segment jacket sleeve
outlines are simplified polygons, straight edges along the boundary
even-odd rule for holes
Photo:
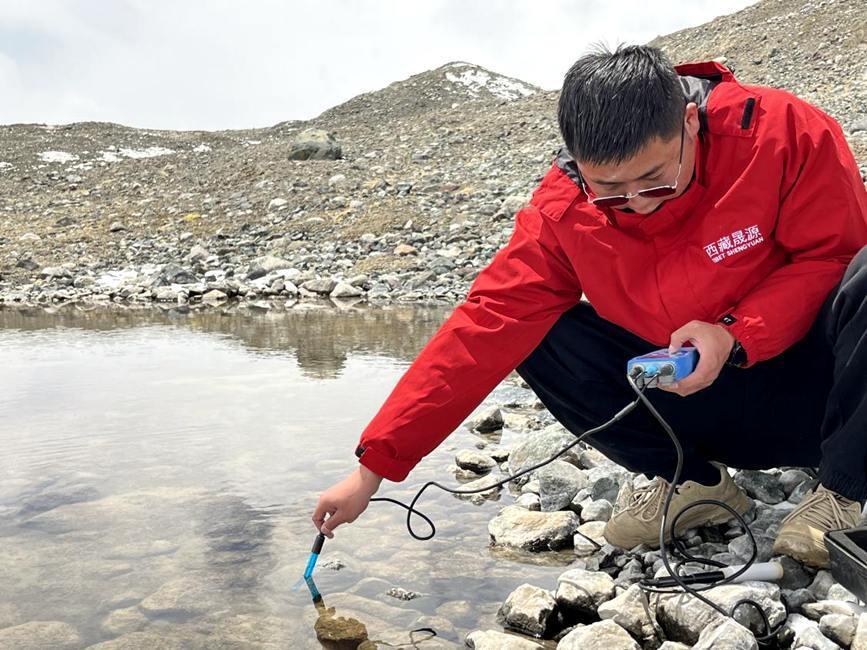
[[[563,312],[578,303],[581,295],[580,285],[547,220],[534,205],[529,205],[517,213],[514,230],[509,242],[477,276],[464,302],[458,306],[425,346],[362,433],[356,453],[362,464],[377,474],[393,481],[402,481],[416,464],[439,445],[507,375],[531,353]]]
[[[728,311],[728,329],[744,347],[749,366],[776,356],[804,337],[817,316],[823,302],[840,279],[852,258],[867,242],[867,194],[856,162],[838,124],[818,109],[806,105],[807,113],[787,116],[786,160],[782,179],[780,208],[773,237],[776,245],[782,247],[788,262],[760,282],[737,304]]]

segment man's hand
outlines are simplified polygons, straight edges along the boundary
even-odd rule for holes
[[[333,530],[343,523],[352,523],[366,509],[372,496],[376,493],[383,478],[360,464],[355,470],[341,481],[332,486],[322,493],[319,499],[312,518],[314,525],[323,534],[330,538],[334,537]],[[325,514],[330,515],[326,521]]]
[[[689,375],[680,381],[665,386],[659,385],[660,389],[675,393],[681,396],[686,396],[708,387],[716,380],[728,358],[735,340],[731,333],[721,325],[698,321],[691,321],[671,334],[669,353],[677,352],[685,342],[689,342],[696,347],[700,356],[696,369]]]

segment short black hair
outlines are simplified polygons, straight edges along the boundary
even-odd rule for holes
[[[655,137],[666,140],[677,135],[682,126],[685,107],[685,96],[677,74],[667,56],[658,48],[641,45],[619,45],[613,53],[603,45],[597,45],[589,53],[578,59],[566,73],[558,104],[558,118],[561,134],[568,150],[574,159],[595,164],[618,164],[634,156]]]

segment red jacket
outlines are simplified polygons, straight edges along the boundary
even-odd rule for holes
[[[466,298],[429,341],[362,434],[356,452],[362,464],[388,480],[402,481],[411,469],[455,430],[498,383],[530,354],[561,315],[579,301],[582,290],[599,315],[660,347],[668,346],[671,333],[693,319],[714,323],[729,313],[735,320],[728,328],[743,345],[751,365],[778,355],[805,335],[824,300],[856,252],[867,243],[867,194],[855,161],[838,124],[824,112],[781,90],[739,84],[727,69],[713,62],[678,66],[686,96],[699,105],[701,126],[694,179],[685,193],[648,216],[601,209],[589,204],[575,179],[576,168],[568,156],[559,155],[524,209],[517,213],[512,238],[475,279]]]

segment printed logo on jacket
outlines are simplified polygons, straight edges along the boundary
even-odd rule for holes
[[[713,242],[709,243],[704,246],[705,251],[714,263],[718,263],[724,259],[743,252],[765,241],[758,225],[753,225],[743,229],[734,231],[729,235],[724,236]]]

